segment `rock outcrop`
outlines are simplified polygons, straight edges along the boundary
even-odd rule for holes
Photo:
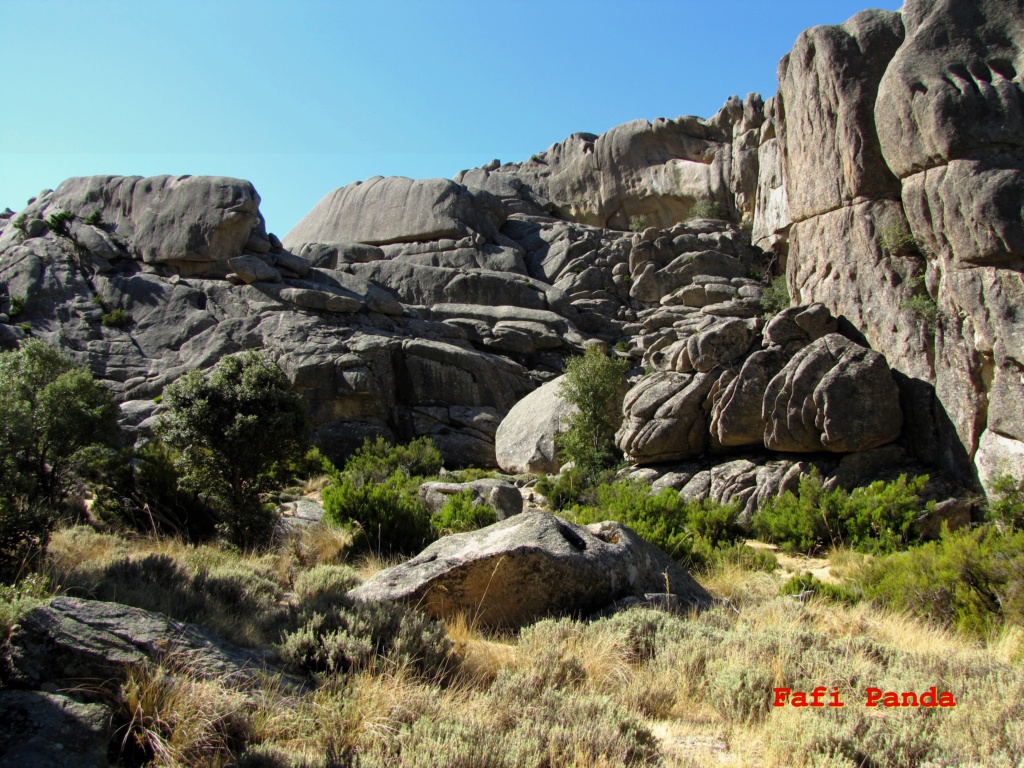
[[[67,597],[55,597],[46,605],[33,609],[20,619],[10,635],[4,678],[7,685],[36,689],[52,683],[67,684],[74,681],[102,681],[122,673],[127,666],[171,656],[188,665],[195,674],[211,678],[244,680],[257,674],[267,665],[268,655],[264,652],[241,649],[196,626],[174,621],[160,614],[118,604]]]
[[[673,594],[690,606],[710,605],[709,595],[676,563],[621,524],[610,522],[579,526],[543,512],[527,512],[477,531],[443,537],[411,560],[378,573],[348,594],[355,599],[370,601],[400,601],[414,604],[439,618],[464,613],[482,626],[515,628],[548,616],[591,613],[627,596],[643,597],[647,593]]]
[[[95,703],[82,703],[62,694],[37,691],[0,690],[0,768],[108,768],[108,733],[110,729],[111,712],[107,706]]]
[[[1019,472],[1024,454],[1022,301],[1024,156],[1020,59],[1024,11],[1015,3],[908,0],[901,12],[864,11],[843,24],[806,30],[779,66],[779,92],[771,99],[731,97],[714,117],[630,122],[599,136],[578,133],[525,161],[462,171],[452,180],[371,179],[329,193],[283,241],[268,232],[248,181],[199,177],[71,179],[18,212],[0,214],[0,345],[11,347],[27,332],[53,342],[89,365],[124,401],[125,424],[145,438],[162,388],[191,368],[209,368],[224,353],[265,348],[310,403],[320,445],[339,458],[372,434],[402,440],[429,434],[452,464],[500,465],[508,471],[550,471],[558,466],[551,441],[563,418],[545,388],[590,338],[626,351],[635,364],[618,445],[639,463],[679,461],[705,456],[725,466],[750,450],[766,462],[787,460],[778,452],[861,452],[898,440],[907,453],[984,489],[1001,471]],[[772,330],[763,320],[763,288],[773,272],[784,272],[792,301],[829,326],[804,327],[791,316]],[[129,313],[125,328],[100,323],[115,308]]]
[[[521,513],[523,508],[523,498],[518,488],[512,483],[496,479],[482,479],[465,483],[449,482],[430,482],[422,484],[419,489],[420,498],[431,513],[439,511],[451,496],[468,492],[471,496],[473,504],[478,505],[486,504],[494,509],[499,521]]]

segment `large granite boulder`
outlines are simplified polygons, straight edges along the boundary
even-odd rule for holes
[[[647,593],[670,593],[691,606],[709,605],[710,597],[677,563],[619,523],[608,522],[579,526],[543,512],[527,512],[477,531],[444,537],[407,562],[380,572],[348,594],[355,599],[370,601],[400,601],[413,604],[440,618],[464,613],[486,627],[516,628],[549,616],[588,614],[628,596],[642,597]]]
[[[523,508],[523,498],[518,488],[510,482],[497,479],[486,478],[463,483],[455,482],[424,482],[419,489],[419,497],[426,507],[431,513],[437,513],[452,496],[468,492],[471,496],[473,505],[487,505],[493,508],[500,521],[521,513]]]
[[[461,184],[445,179],[414,180],[402,177],[376,177],[329,192],[284,238],[282,243],[292,251],[308,243],[362,243],[374,245],[455,238],[475,233],[493,241],[503,220],[501,205],[487,194],[474,194]]]
[[[636,120],[616,127],[601,135],[578,133],[521,163],[493,164],[456,175],[457,181],[494,193],[511,211],[535,211],[555,205],[561,216],[592,225],[625,230],[639,218],[651,226],[666,227],[687,218],[699,203],[717,203],[729,218],[752,219],[757,181],[757,135],[764,117],[762,100],[752,93],[744,101],[732,96],[716,115],[706,120],[690,116],[676,119]]]
[[[874,10],[861,12],[842,25],[814,27],[801,33],[792,51],[783,58],[778,69],[779,93],[786,113],[778,128],[786,151],[789,213],[794,222],[836,209],[862,197],[899,196],[900,184],[884,162],[874,121],[875,95],[886,65],[903,41],[903,24],[899,13]],[[898,141],[898,133],[890,141]]]
[[[513,474],[528,473],[556,473],[560,465],[554,438],[566,428],[567,419],[576,409],[559,394],[563,378],[558,377],[538,388],[515,404],[502,420],[495,436],[495,452],[498,465],[505,471]]]
[[[891,442],[899,437],[902,425],[899,391],[883,356],[856,344],[838,334],[830,334],[817,340],[795,354],[782,370],[769,382],[764,395],[763,417],[766,423],[765,446],[772,450],[791,452],[848,452],[868,450]]]
[[[133,257],[149,264],[198,265],[223,264],[230,258],[241,256],[247,248],[266,252],[270,246],[259,209],[260,198],[250,182],[232,178],[193,176],[120,177],[114,176],[93,176],[68,179],[55,190],[38,198],[18,215],[29,229],[31,222],[45,220],[64,211],[77,217],[67,225],[69,233],[89,251],[108,258],[117,255],[123,242]],[[8,227],[0,239],[0,250],[18,237],[18,231]]]

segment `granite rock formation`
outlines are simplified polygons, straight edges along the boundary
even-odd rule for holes
[[[0,214],[0,344],[10,347],[27,332],[54,342],[90,366],[122,399],[125,425],[145,437],[164,386],[191,368],[208,368],[225,353],[265,348],[309,402],[321,447],[338,458],[372,434],[401,439],[430,434],[451,464],[501,465],[508,471],[553,471],[559,464],[551,441],[560,424],[548,385],[589,339],[600,339],[634,362],[618,445],[639,464],[696,461],[776,478],[778,462],[826,462],[898,444],[908,461],[922,461],[982,489],[1000,472],[1024,473],[1024,314],[1024,221],[1019,203],[1024,186],[1020,59],[1024,13],[1018,3],[908,0],[901,12],[864,11],[843,24],[806,30],[779,66],[779,92],[771,99],[731,97],[714,117],[629,122],[600,136],[578,133],[521,163],[493,162],[446,180],[372,179],[331,192],[282,240],[267,231],[253,186],[241,180],[192,177],[71,179],[18,212]],[[771,273],[784,273],[795,309],[766,324],[760,300]],[[115,308],[127,312],[130,323],[102,323]],[[542,408],[523,398],[549,396]]]

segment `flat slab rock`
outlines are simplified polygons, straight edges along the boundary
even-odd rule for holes
[[[242,679],[252,676],[267,664],[267,656],[259,651],[239,648],[196,626],[172,620],[161,614],[119,604],[68,597],[56,597],[48,604],[28,612],[12,630],[9,645],[7,680],[16,687],[37,688],[48,683],[61,684],[77,680],[102,680],[118,674],[125,666],[144,663],[152,659],[173,656],[188,663],[191,669],[209,678]]]
[[[59,694],[34,691],[2,690],[0,694],[0,768],[108,768],[107,756],[108,736],[111,714],[107,706],[79,702]]]
[[[545,512],[526,512],[477,531],[443,537],[409,561],[380,572],[348,594],[355,599],[370,601],[400,601],[410,603],[439,618],[466,612],[484,627],[516,628],[553,615],[587,615],[630,596],[644,598],[647,593],[671,593],[683,604],[698,607],[712,604],[711,596],[679,565],[624,525],[609,521],[581,527]]]

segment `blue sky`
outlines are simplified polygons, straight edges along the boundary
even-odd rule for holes
[[[499,157],[502,162],[522,160],[577,131],[599,133],[630,119],[713,114],[730,94],[774,94],[776,65],[803,29],[817,24],[841,22],[865,7],[900,8],[896,0],[593,0],[589,3],[564,0],[378,0],[358,3],[345,0],[0,0],[0,69],[5,81],[0,120],[0,207],[22,208],[29,197],[72,176],[102,173],[130,175],[213,174],[251,179],[260,193],[269,230],[283,235],[329,190],[378,174],[444,178]]]

